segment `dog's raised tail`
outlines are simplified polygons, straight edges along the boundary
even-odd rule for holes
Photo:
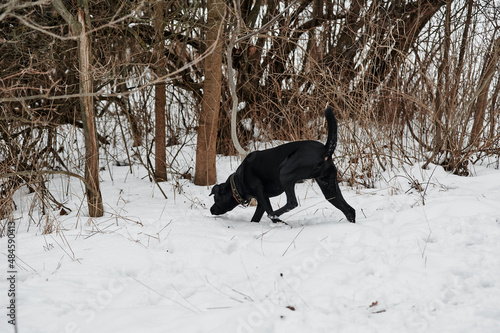
[[[334,115],[333,110],[330,106],[328,106],[325,111],[325,117],[327,121],[328,127],[328,136],[327,141],[325,145],[326,149],[325,158],[332,156],[332,155],[335,150],[337,143],[337,121]]]

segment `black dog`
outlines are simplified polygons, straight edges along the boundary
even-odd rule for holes
[[[229,177],[225,183],[214,186],[211,193],[216,201],[210,210],[213,215],[221,215],[233,209],[240,204],[244,206],[248,205],[251,198],[255,198],[258,203],[256,211],[252,218],[251,222],[259,222],[265,211],[272,222],[282,222],[278,217],[298,206],[294,188],[295,184],[301,180],[314,178],[319,185],[326,199],[344,213],[348,221],[355,223],[355,211],[344,199],[339,188],[337,178],[337,170],[332,160],[332,155],[336,147],[337,139],[337,122],[330,106],[326,108],[325,115],[328,125],[328,138],[325,145],[316,141],[300,141],[284,144],[274,148],[250,153],[233,174]],[[286,205],[277,210],[273,210],[269,198],[279,195],[284,192],[286,193],[287,201]]]

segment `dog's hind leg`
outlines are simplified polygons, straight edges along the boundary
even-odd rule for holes
[[[319,185],[325,197],[330,203],[343,212],[349,222],[355,223],[355,210],[347,203],[343,197],[338,184],[337,177],[337,171],[332,161],[321,175],[315,179]]]

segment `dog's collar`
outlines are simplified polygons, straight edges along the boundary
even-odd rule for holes
[[[250,200],[246,199],[243,198],[239,193],[236,187],[235,180],[234,181],[235,173],[232,173],[230,177],[230,184],[232,192],[234,198],[238,203],[239,204],[245,207],[249,205]]]

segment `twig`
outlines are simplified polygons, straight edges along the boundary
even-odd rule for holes
[[[194,313],[200,313],[200,311],[195,307],[196,311],[189,307],[188,307],[181,303],[157,291],[152,288],[139,280],[135,278],[129,274],[127,274],[129,277],[143,286],[156,294],[180,306]],[[188,301],[188,305],[189,304],[194,307],[195,306],[190,303]]]
[[[236,38],[235,44],[239,43],[248,39],[249,39],[254,36],[265,30],[273,24],[284,14],[294,5],[300,1],[298,0],[294,0],[296,1],[293,1],[281,12],[264,25],[259,29],[251,33],[237,39]]]
[[[282,255],[283,257],[287,252],[288,250],[298,237],[304,229],[306,227],[302,227],[301,229],[294,238],[286,249]]]

